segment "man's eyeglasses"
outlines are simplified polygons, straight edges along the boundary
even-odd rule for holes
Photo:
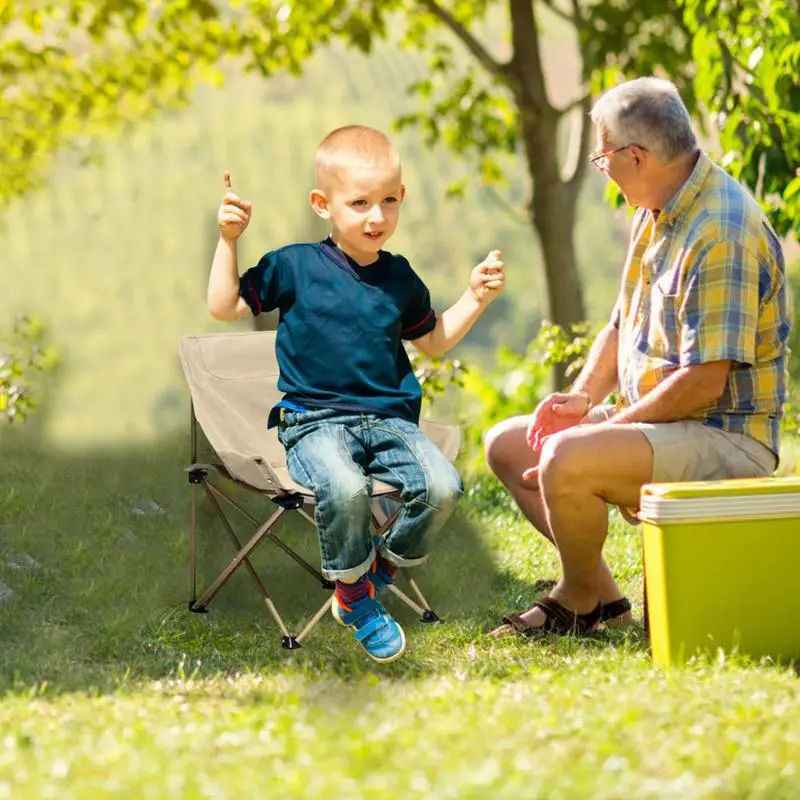
[[[635,143],[628,143],[630,144],[607,151],[589,154],[589,163],[597,169],[601,171],[608,166],[608,160],[610,156],[625,150],[633,146],[637,147],[647,153],[647,148]]]

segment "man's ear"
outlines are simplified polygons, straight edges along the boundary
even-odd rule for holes
[[[629,148],[630,153],[636,167],[639,168],[643,166],[648,154],[645,150],[636,145],[631,145]]]
[[[330,211],[328,205],[328,200],[324,192],[318,189],[311,190],[309,197],[309,203],[316,214],[323,219],[328,220],[330,217]]]

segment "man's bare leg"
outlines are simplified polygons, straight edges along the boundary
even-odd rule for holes
[[[549,529],[559,549],[563,572],[563,578],[550,594],[552,598],[577,614],[591,613],[600,599],[600,566],[602,562],[602,549],[607,533],[607,504],[630,506],[638,505],[641,487],[652,476],[653,452],[647,438],[634,427],[622,425],[587,425],[574,428],[551,437],[542,449],[539,482]],[[544,613],[535,607],[522,618],[534,628],[544,624]]]
[[[492,470],[508,489],[523,514],[539,532],[553,543],[553,538],[549,525],[541,491],[536,481],[522,481],[522,474],[524,470],[537,465],[539,457],[527,444],[525,436],[529,417],[519,416],[499,423],[487,432],[484,443],[487,462]],[[605,561],[601,558],[598,570],[598,585],[600,601],[604,604],[620,599],[622,595]],[[613,619],[613,624],[626,624],[632,620],[631,612],[627,612]]]

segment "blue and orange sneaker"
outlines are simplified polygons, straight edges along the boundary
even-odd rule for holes
[[[406,642],[403,630],[383,606],[377,597],[374,585],[370,583],[368,595],[347,605],[334,594],[332,605],[332,613],[337,622],[352,629],[356,640],[367,654],[377,662],[386,663],[398,658],[405,650]]]

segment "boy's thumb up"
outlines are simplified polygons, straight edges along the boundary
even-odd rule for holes
[[[225,171],[223,178],[224,184],[226,191],[230,191],[232,189],[231,180],[231,175],[229,171]]]

